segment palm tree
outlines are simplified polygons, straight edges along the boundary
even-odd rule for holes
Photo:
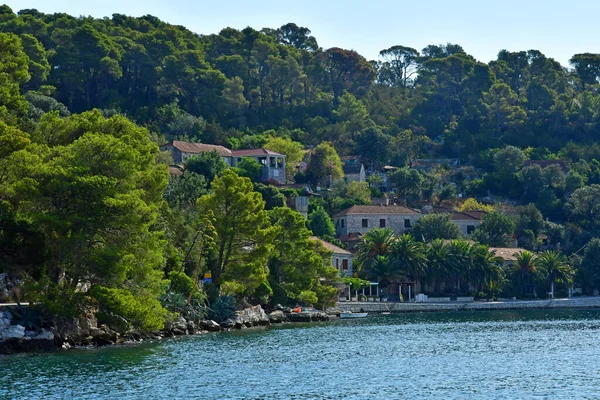
[[[513,283],[520,293],[522,297],[525,293],[527,288],[537,281],[541,276],[543,271],[538,268],[537,263],[538,259],[534,253],[527,251],[523,251],[515,254],[516,259],[511,268],[510,271]]]
[[[460,288],[462,282],[468,281],[469,276],[469,272],[471,268],[471,262],[470,253],[471,247],[469,243],[463,240],[453,240],[447,244],[449,255],[449,259],[448,266],[450,267],[447,271],[447,281],[452,283],[452,286]]]
[[[428,264],[426,276],[429,284],[433,284],[435,293],[439,293],[441,288],[441,283],[447,281],[454,273],[456,269],[453,263],[454,259],[450,254],[450,248],[446,245],[442,239],[435,239],[429,243],[427,250],[427,256]]]
[[[495,254],[495,250],[491,253],[488,246],[478,244],[474,244],[470,249],[469,257],[471,261],[470,263],[469,276],[469,283],[481,293],[483,287],[490,290],[504,280],[504,271],[502,267],[502,259]]]
[[[540,255],[538,261],[539,266],[544,269],[547,279],[550,283],[550,288],[551,298],[554,298],[554,283],[565,283],[571,281],[574,273],[572,269],[568,264],[566,256],[558,251],[547,250]]]
[[[397,240],[393,242],[391,252],[391,260],[392,262],[401,274],[411,279],[417,280],[421,278],[425,275],[427,263],[427,259],[425,249],[422,243],[415,240],[411,235],[403,234]]]
[[[364,277],[369,280],[378,282],[379,286],[383,288],[387,287],[391,282],[396,280],[400,278],[401,274],[399,270],[394,266],[389,257],[385,256],[381,256],[377,255],[372,261],[369,269],[364,272]]]
[[[370,269],[376,257],[381,256],[386,256],[390,254],[393,244],[396,240],[396,236],[393,230],[389,228],[377,228],[368,231],[363,238],[363,242],[356,246],[358,250],[355,257],[355,262],[358,272],[365,273]]]

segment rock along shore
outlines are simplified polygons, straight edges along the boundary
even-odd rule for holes
[[[133,343],[148,340],[159,340],[164,338],[249,328],[289,322],[302,322],[325,321],[331,318],[326,313],[317,311],[312,312],[292,313],[290,309],[280,308],[268,314],[258,304],[235,312],[235,316],[226,320],[220,324],[212,320],[193,321],[180,317],[166,324],[164,330],[157,332],[129,332],[125,334],[121,334],[105,324],[99,324],[95,317],[82,317],[78,319],[61,320],[48,329],[28,329],[19,322],[15,315],[17,306],[5,306],[0,308],[0,354],[11,354],[23,352],[36,352],[70,348],[76,346],[100,346],[124,343]]]

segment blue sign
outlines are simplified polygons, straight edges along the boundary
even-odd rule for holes
[[[207,284],[208,282],[208,284],[212,283],[212,278],[204,278],[203,281],[203,283]]]

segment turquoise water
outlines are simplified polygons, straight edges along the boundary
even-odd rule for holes
[[[600,311],[553,311],[434,313],[375,316],[360,320],[346,320],[196,336],[139,345],[93,349],[77,349],[47,354],[0,356],[0,399],[349,399],[600,399]]]

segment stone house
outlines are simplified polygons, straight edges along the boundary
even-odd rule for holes
[[[175,165],[180,165],[185,163],[186,159],[193,157],[205,152],[217,151],[218,153],[228,166],[234,166],[238,163],[245,157],[249,157],[258,161],[262,166],[262,172],[261,179],[265,181],[274,181],[280,184],[285,184],[286,180],[285,167],[285,155],[262,148],[254,149],[230,150],[223,146],[198,143],[192,143],[180,141],[172,141],[160,146],[160,151],[171,151]]]
[[[311,239],[320,242],[325,248],[333,253],[331,259],[331,265],[339,271],[339,275],[343,277],[352,277],[352,254],[348,251],[341,248],[333,244],[312,235]]]
[[[463,236],[470,236],[475,230],[477,226],[481,224],[484,216],[486,212],[480,211],[466,211],[462,212],[453,212],[451,219],[459,228]]]
[[[252,149],[232,150],[232,160],[231,165],[234,166],[241,161],[243,157],[249,157],[258,161],[263,166],[261,179],[265,181],[273,180],[281,184],[285,184],[286,180],[285,167],[285,155],[262,148]]]
[[[356,205],[342,211],[334,216],[334,222],[337,236],[345,236],[351,233],[358,233],[363,234],[374,228],[384,228],[389,227],[399,234],[411,229],[414,223],[423,215],[419,212],[399,205],[377,206]]]
[[[231,165],[231,161],[232,151],[224,147],[224,146],[199,143],[192,143],[175,140],[160,146],[160,151],[171,151],[175,165],[184,164],[187,158],[193,157],[205,152],[217,151],[217,152],[230,167]]]

